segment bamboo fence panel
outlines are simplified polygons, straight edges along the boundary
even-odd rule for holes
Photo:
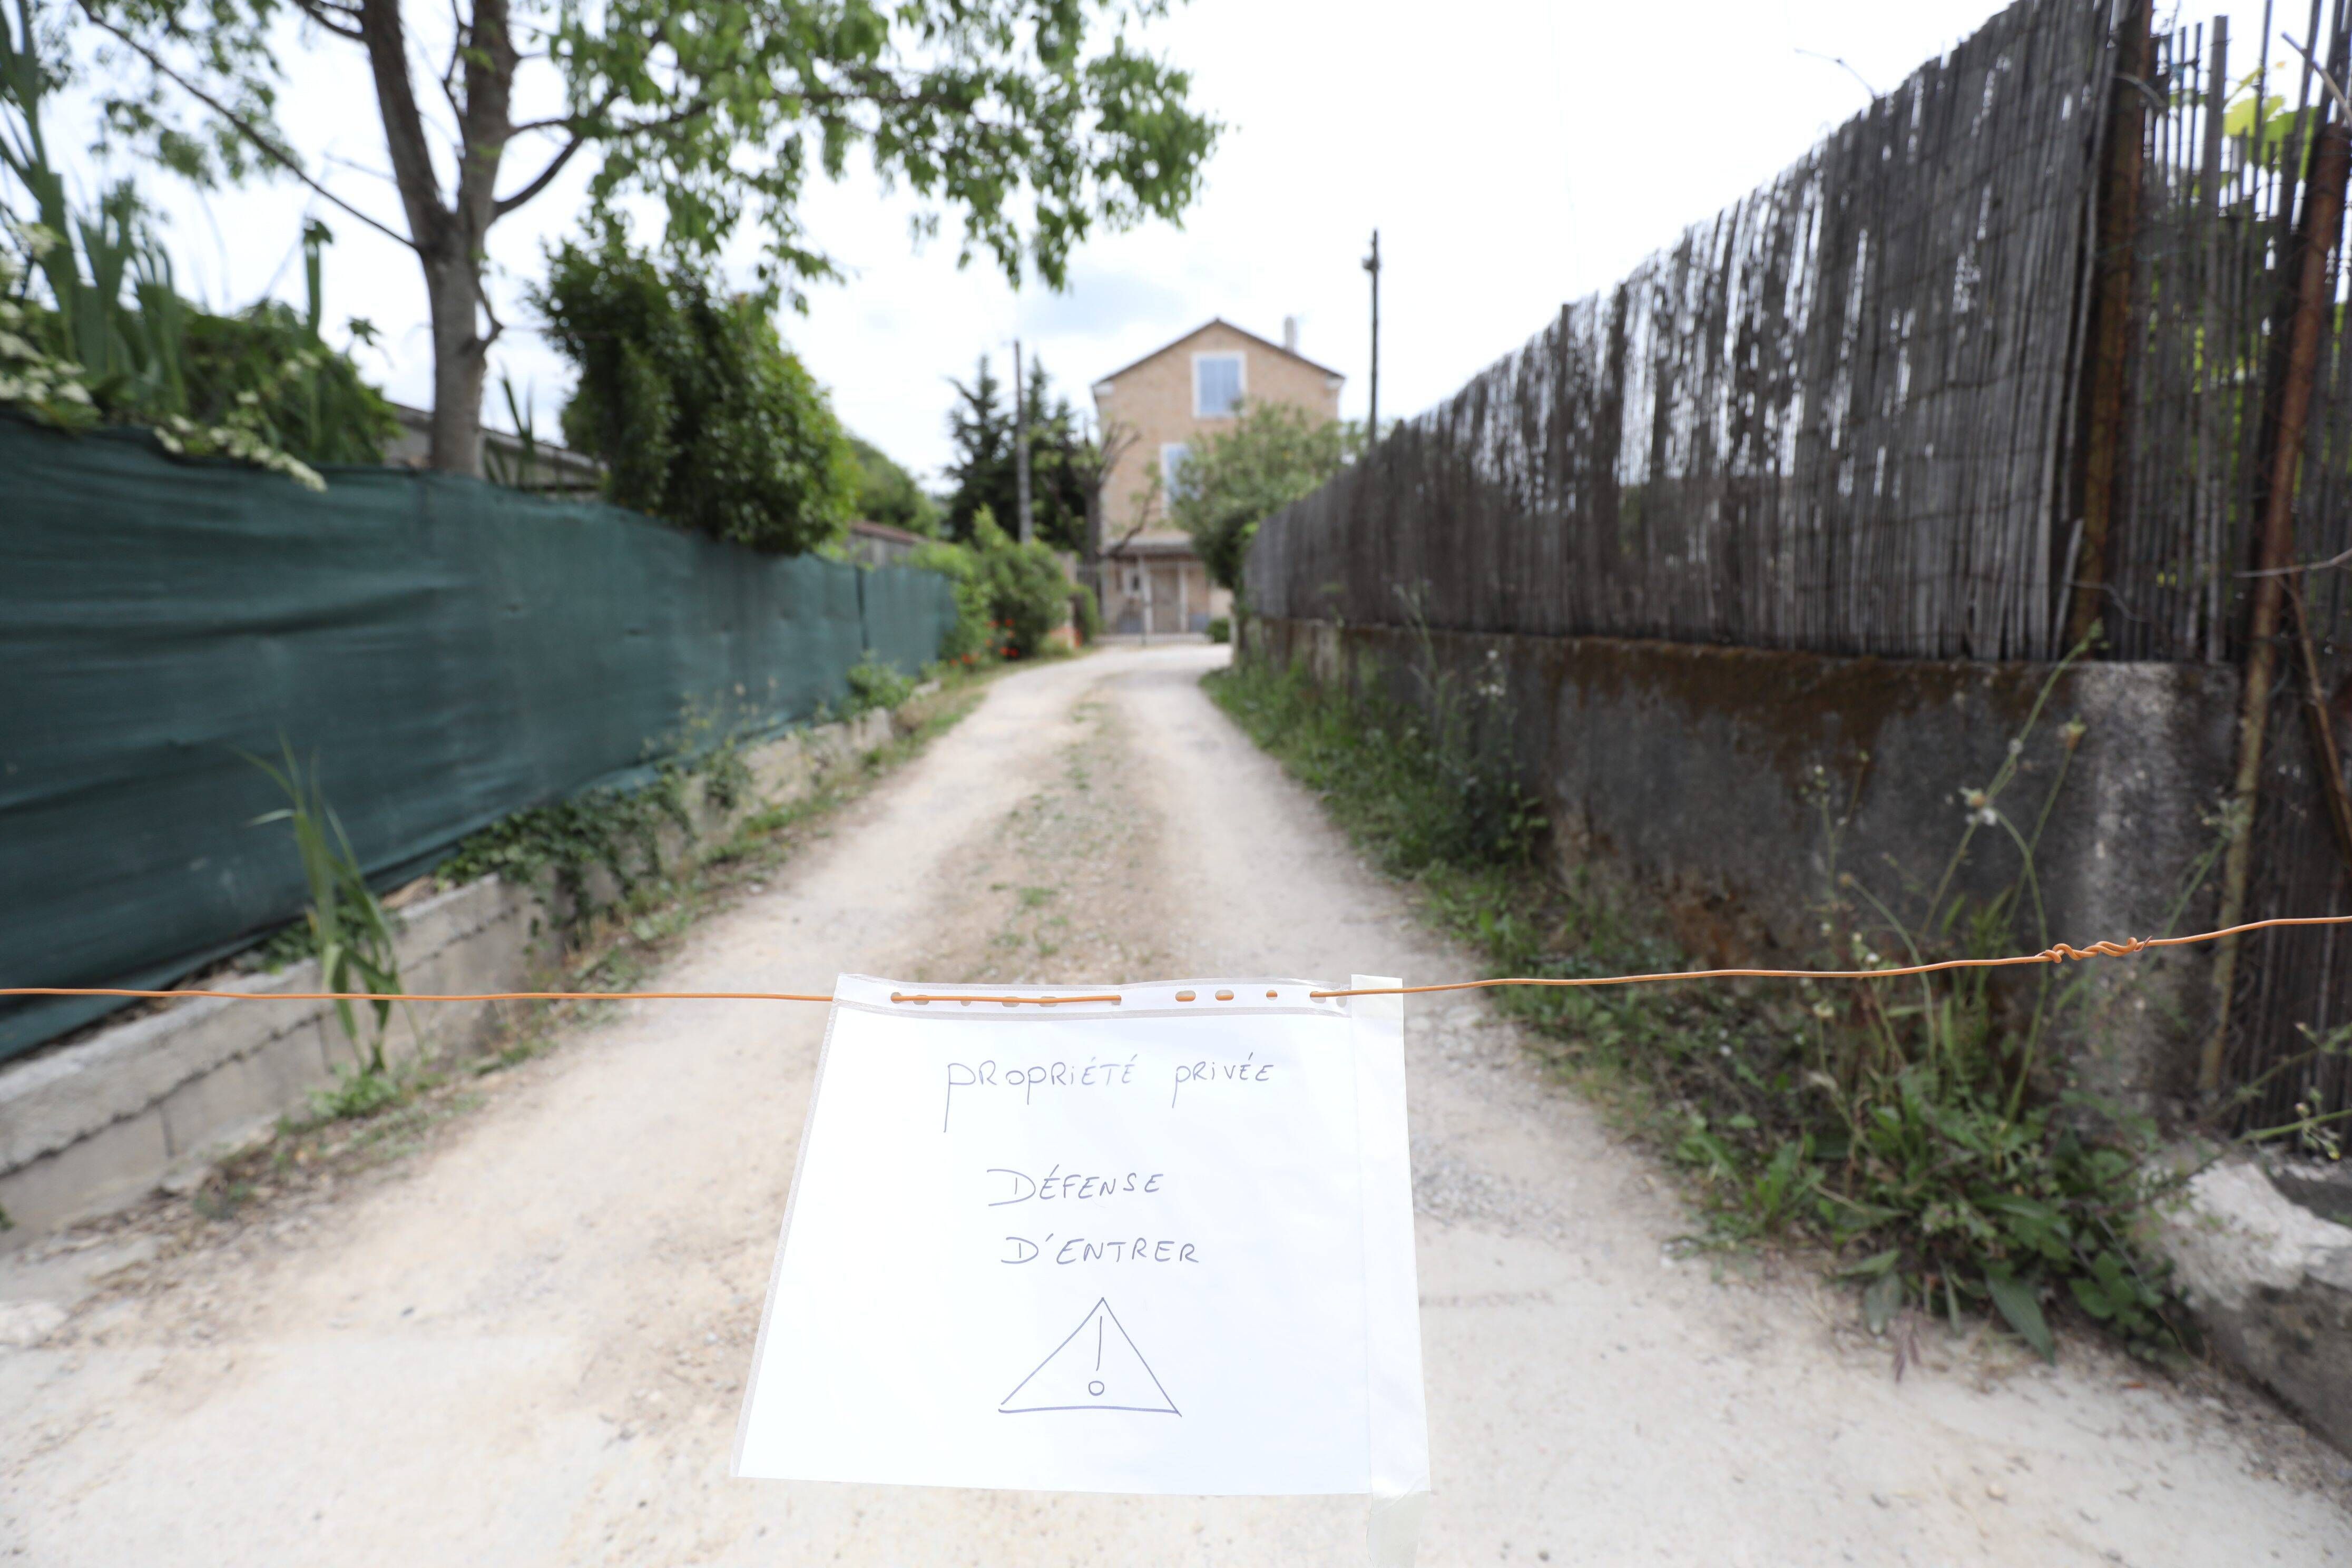
[[[1773,184],[1691,229],[1610,292],[1568,305],[1544,331],[1437,407],[1398,426],[1333,482],[1262,526],[1246,571],[1249,603],[1262,614],[1495,630],[1650,637],[1843,652],[1997,658],[2048,657],[2063,561],[2054,526],[2069,426],[2066,404],[2103,81],[2105,7],[2078,0],[2022,0],[1839,130]]]

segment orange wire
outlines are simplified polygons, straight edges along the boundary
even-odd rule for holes
[[[832,994],[754,992],[556,992],[552,991],[458,994],[316,992],[296,993],[186,989],[148,990],[115,988],[0,987],[0,996],[104,996],[143,999],[213,998],[237,1001],[325,1001],[469,1003],[506,1001],[728,1000],[832,1003]]]
[[[1589,977],[1514,977],[1409,986],[1311,991],[1307,995],[1316,999],[1366,995],[1410,994],[1507,986],[1587,987],[1714,979],[1882,980],[1950,971],[2053,963],[2101,956],[2128,956],[2147,950],[2197,944],[2267,928],[2352,924],[2352,915],[2269,918],[2191,935],[2098,942],[2084,949],[2062,942],[2035,953],[1993,958],[1968,958],[1881,969],[1838,971],[1736,968]],[[53,987],[0,987],[0,996],[47,997],[95,996],[162,1000],[212,998],[234,1001],[279,1001],[479,1003],[505,1001],[780,1001],[831,1004],[832,994],[735,991],[509,992],[468,994],[312,992],[306,993]],[[1120,995],[1107,994],[1028,997],[893,993],[891,1001],[906,1003],[948,1002],[1052,1005],[1068,1003],[1120,1003]]]
[[[1994,958],[1970,958],[1870,970],[1826,971],[1735,968],[1591,977],[1536,977],[1505,978],[1423,985],[1310,992],[1312,997],[1406,994],[1506,986],[1591,987],[1661,982],[1738,978],[1835,980],[1879,980],[1966,969],[1984,969],[2059,963],[2101,956],[2126,956],[2150,949],[2195,944],[2270,927],[2352,924],[2352,915],[2315,917],[2274,917],[2197,934],[2166,938],[2132,938],[2123,942],[2101,941],[2083,949],[2061,942],[2036,953]]]

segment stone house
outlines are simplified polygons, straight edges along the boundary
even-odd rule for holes
[[[1230,592],[1212,584],[1190,539],[1169,520],[1165,498],[1181,484],[1181,469],[1194,442],[1231,426],[1242,403],[1295,405],[1318,418],[1336,420],[1344,376],[1299,354],[1296,318],[1286,319],[1280,345],[1216,318],[1094,384],[1091,390],[1105,445],[1118,452],[1103,483],[1097,580],[1106,629],[1114,633],[1154,635],[1203,631],[1212,617],[1231,615]]]

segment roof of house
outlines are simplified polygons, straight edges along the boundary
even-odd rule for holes
[[[925,536],[895,526],[866,520],[852,521],[848,526],[851,532],[895,543],[914,546],[926,542]]]
[[[1214,327],[1223,326],[1275,353],[1284,355],[1327,375],[1344,380],[1342,374],[1219,317],[1213,319],[1117,370],[1096,379],[1096,384],[1116,380],[1153,359],[1178,347]]]
[[[1158,530],[1140,532],[1107,543],[1103,551],[1103,559],[1124,559],[1147,555],[1164,556],[1194,556],[1197,552],[1194,542],[1190,534],[1178,530]]]

